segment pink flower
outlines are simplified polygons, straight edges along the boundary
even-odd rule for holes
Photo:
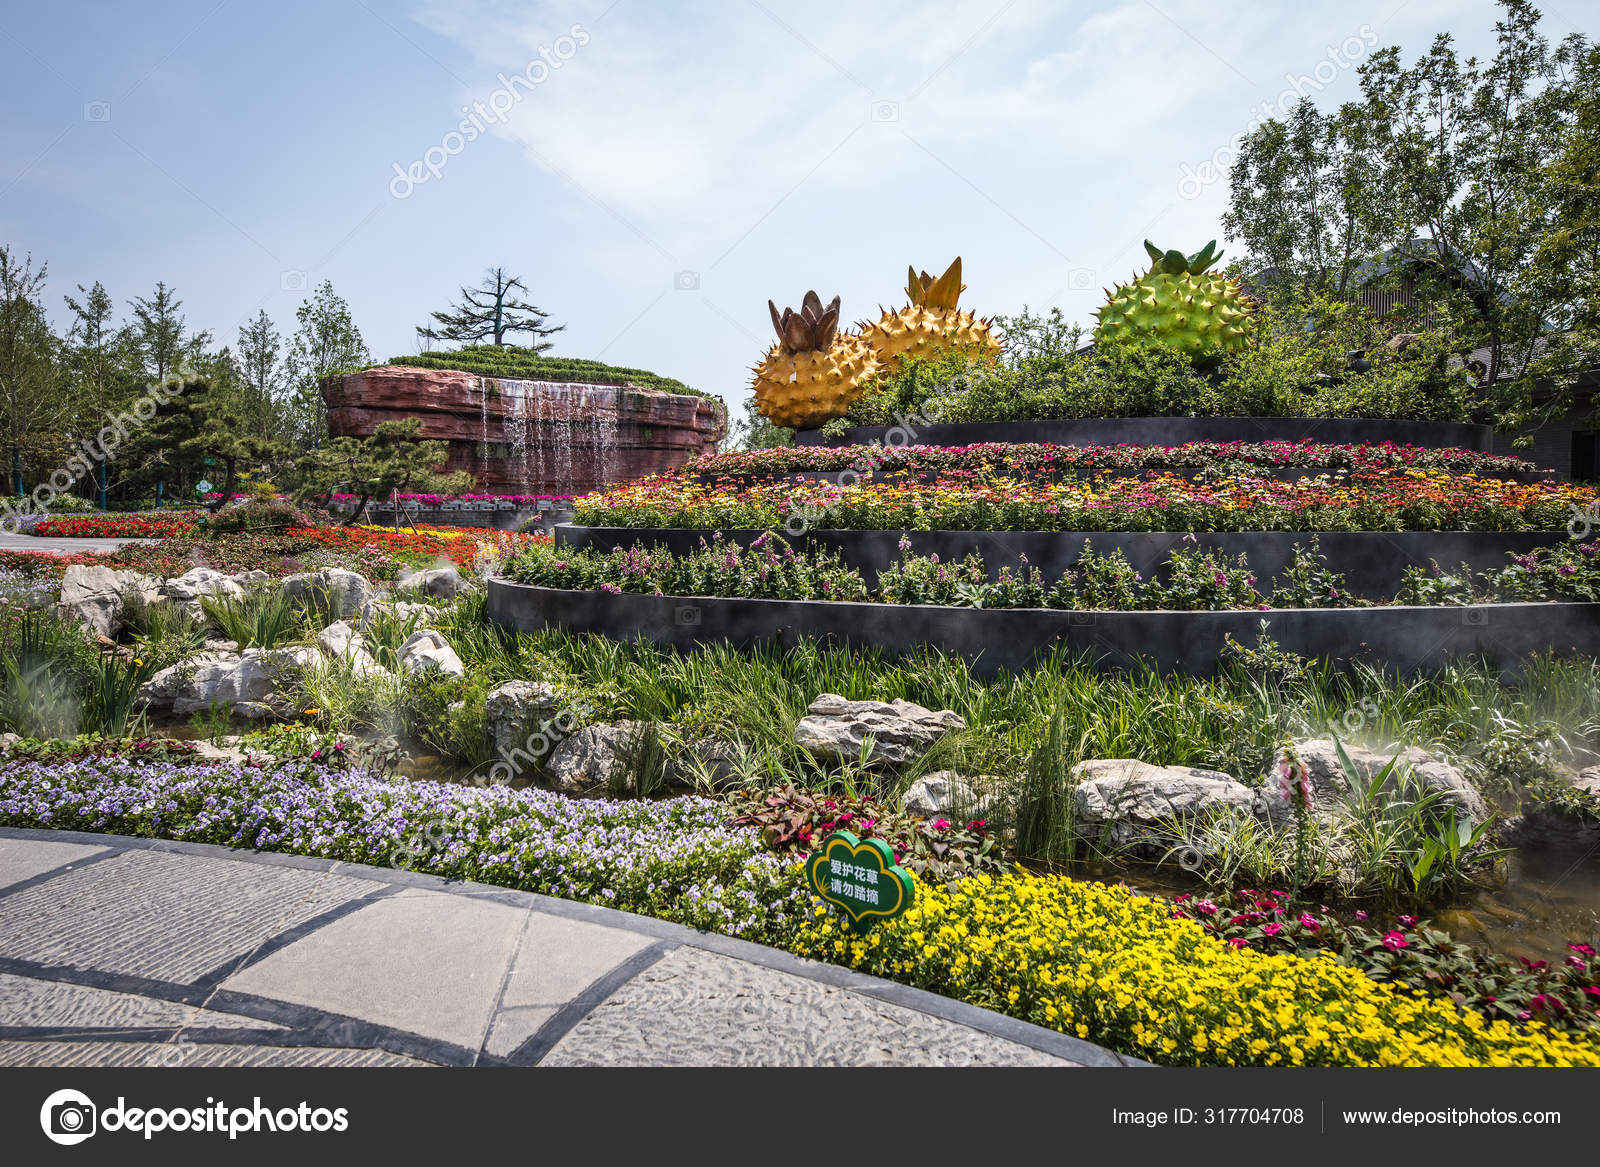
[[[933,821],[931,825],[934,830],[947,830],[951,825],[948,820],[941,817]]]
[[[1281,923],[1273,922],[1265,925],[1262,931],[1269,936],[1276,936],[1281,932],[1283,927]]]
[[[1398,917],[1398,922],[1401,927],[1406,928],[1413,928],[1418,921],[1416,916],[1403,915]]]
[[[1408,946],[1408,942],[1403,934],[1397,931],[1389,931],[1383,938],[1382,943],[1393,952]]]
[[[1310,931],[1315,932],[1319,931],[1322,925],[1309,912],[1303,912],[1299,918],[1299,923]]]
[[[1244,939],[1239,937],[1235,937],[1228,940],[1229,945],[1237,949],[1242,949],[1248,947],[1248,942]]]

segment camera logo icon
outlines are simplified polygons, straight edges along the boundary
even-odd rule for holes
[[[1473,627],[1480,627],[1487,626],[1489,613],[1484,607],[1466,607],[1462,613],[1462,622],[1464,626]]]
[[[698,627],[701,622],[701,608],[696,605],[679,605],[675,611],[675,625],[682,627]]]
[[[61,1089],[49,1095],[41,1108],[40,1119],[43,1131],[50,1140],[60,1145],[75,1145],[95,1135],[97,1127],[97,1107],[84,1093],[70,1089]]]
[[[700,276],[698,272],[689,270],[684,270],[674,273],[674,289],[678,291],[694,291],[700,289]]]
[[[888,101],[876,101],[871,104],[870,115],[872,121],[882,123],[899,121],[900,109],[898,102]]]
[[[1068,275],[1069,287],[1073,290],[1080,291],[1093,289],[1095,282],[1095,274],[1093,270],[1085,268],[1073,268]]]
[[[300,270],[291,269],[280,272],[280,285],[282,291],[304,291],[307,286],[307,272]]]
[[[111,120],[111,108],[110,103],[103,101],[90,101],[83,106],[83,120],[87,122],[107,122]]]
[[[1069,625],[1075,627],[1087,627],[1096,625],[1096,614],[1092,611],[1073,610],[1069,615]]]

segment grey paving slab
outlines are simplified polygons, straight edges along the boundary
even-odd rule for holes
[[[642,973],[601,1004],[569,1032],[539,1064],[547,1066],[1067,1066],[1075,1064],[1022,1045],[913,1010],[800,977],[695,948],[682,947]]]
[[[249,1029],[282,1028],[274,1023],[160,999],[103,989],[0,973],[0,1026],[134,1028],[162,1029],[177,1026],[233,1027]]]
[[[0,894],[11,886],[36,877],[56,868],[106,853],[109,848],[83,844],[50,841],[10,840],[0,850]]]
[[[28,887],[5,898],[0,924],[0,955],[51,965],[61,964],[185,983],[246,954],[282,931],[372,890],[371,882],[331,874],[152,851],[131,851]]]
[[[631,957],[655,943],[653,937],[533,911],[527,915],[514,961],[506,978],[499,1011],[493,1021],[485,1048],[493,1056],[508,1057],[573,999]]]
[[[447,894],[409,889],[366,905],[225,980],[222,988],[270,997],[403,1030],[475,1050],[482,1046],[528,909]]]
[[[0,550],[16,550],[64,555],[85,552],[111,552],[126,544],[148,543],[154,541],[150,539],[96,538],[77,538],[53,536],[36,536],[0,533]]]
[[[311,1067],[421,1067],[433,1064],[381,1050],[249,1045],[193,1044],[175,1048],[134,1042],[34,1042],[0,1041],[0,1066],[59,1067],[160,1066],[190,1068],[256,1066]]]

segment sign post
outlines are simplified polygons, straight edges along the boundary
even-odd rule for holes
[[[875,923],[900,915],[915,901],[914,877],[896,864],[894,852],[881,838],[862,841],[849,831],[837,831],[826,838],[819,849],[806,862],[807,883],[818,897],[842,910],[851,927],[858,933],[864,933]]]

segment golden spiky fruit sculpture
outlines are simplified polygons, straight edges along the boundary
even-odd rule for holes
[[[1221,257],[1214,240],[1199,252],[1187,257],[1175,249],[1164,252],[1146,239],[1145,246],[1154,263],[1149,272],[1107,293],[1107,303],[1097,311],[1096,343],[1131,343],[1165,345],[1186,354],[1197,366],[1215,365],[1224,354],[1246,348],[1255,333],[1254,306],[1243,294],[1238,282],[1210,269]]]
[[[860,325],[862,335],[888,369],[913,356],[936,355],[954,348],[967,349],[983,359],[997,359],[1001,349],[1000,341],[992,330],[991,321],[977,318],[973,312],[961,312],[957,307],[958,296],[966,287],[961,281],[961,259],[959,255],[938,279],[909,267],[907,293],[910,303],[898,311],[884,311],[876,323]]]
[[[861,394],[864,381],[879,370],[878,358],[859,336],[837,333],[840,303],[837,296],[825,309],[815,291],[807,291],[799,314],[787,307],[780,316],[775,304],[769,300],[769,308],[779,340],[755,369],[754,394],[759,411],[775,424],[793,428],[814,428],[843,415]]]

